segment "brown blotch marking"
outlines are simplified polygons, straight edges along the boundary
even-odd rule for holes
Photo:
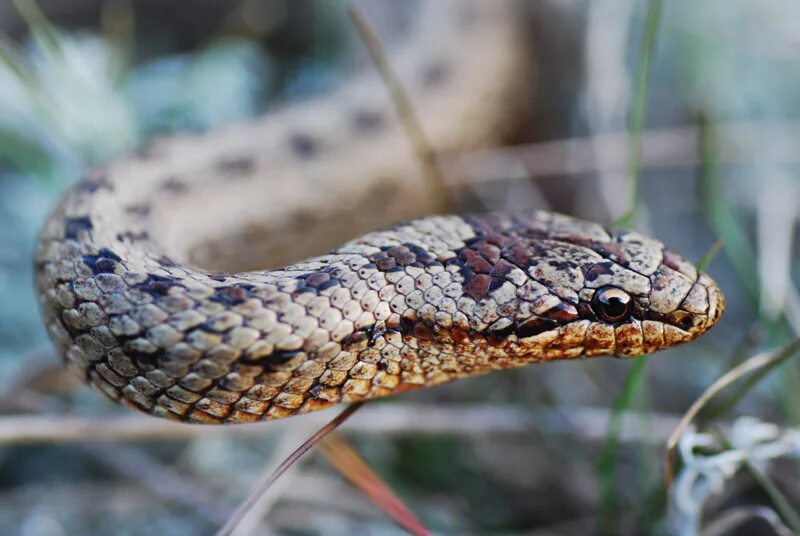
[[[361,133],[374,133],[382,129],[385,123],[386,118],[380,111],[367,109],[358,109],[353,112],[351,119],[352,124],[355,131]]]
[[[532,265],[531,260],[537,256],[538,251],[534,248],[534,249],[520,245],[512,245],[504,249],[502,256],[525,271]]]
[[[491,270],[490,275],[497,278],[506,278],[516,267],[516,266],[506,261],[501,259]]]
[[[161,190],[167,192],[177,194],[183,194],[189,190],[189,185],[185,182],[175,177],[169,177],[163,181],[160,186]]]
[[[663,264],[669,268],[678,272],[692,279],[697,276],[686,268],[691,263],[679,255],[667,249],[664,249],[663,254]]]
[[[478,301],[487,297],[488,297],[492,278],[487,274],[475,274],[475,275],[468,277],[463,285],[464,293]]]
[[[579,315],[577,310],[574,306],[562,303],[559,303],[545,313],[545,316],[560,323],[566,323],[578,319]]]
[[[249,175],[255,170],[256,164],[255,159],[250,156],[240,156],[236,157],[225,158],[219,161],[216,168],[222,173],[233,178],[240,178]]]
[[[515,331],[516,335],[520,338],[524,338],[534,336],[556,328],[559,324],[554,320],[535,316],[522,322],[517,323]]]
[[[630,258],[622,245],[612,242],[596,243],[594,249],[598,253],[605,257],[615,261],[622,265],[627,267],[630,262]]]
[[[421,82],[424,87],[429,88],[443,85],[452,75],[452,66],[444,60],[440,59],[429,63],[424,66],[421,73]]]
[[[136,204],[132,205],[125,206],[125,212],[129,214],[141,217],[144,217],[150,214],[152,207],[146,204]]]
[[[589,303],[581,302],[577,304],[576,308],[581,318],[591,320],[596,320],[597,316]]]
[[[380,252],[370,255],[369,260],[379,271],[386,272],[398,269],[407,266],[423,267],[437,261],[429,252],[417,245],[408,243],[398,246],[382,247]]]
[[[81,217],[65,218],[64,233],[65,238],[70,239],[77,240],[80,232],[87,231],[91,231],[93,228],[93,224],[89,216],[79,216]]]
[[[125,232],[117,234],[116,239],[121,242],[127,240],[131,242],[143,241],[149,239],[149,233],[145,231],[136,232],[132,231],[125,231]]]
[[[594,265],[586,272],[585,277],[586,282],[592,282],[596,280],[599,276],[604,275],[609,275],[613,274],[613,263],[609,262],[602,262]]]
[[[488,242],[494,243],[493,239],[499,238],[503,240],[509,236],[514,229],[514,223],[509,218],[497,213],[491,213],[482,215],[469,217],[464,221],[472,227],[476,234],[484,236]],[[481,238],[476,238],[475,241]]]
[[[341,285],[341,281],[328,272],[315,272],[311,274],[302,276],[297,278],[300,285],[295,292],[297,294],[305,292],[311,292],[318,293],[332,287]]]
[[[429,327],[421,322],[417,322],[414,326],[412,332],[415,338],[421,341],[429,341],[433,340],[433,333]]]
[[[315,139],[311,135],[303,133],[298,133],[292,135],[289,139],[289,145],[291,150],[294,155],[303,160],[307,160],[312,158],[319,152],[319,145]]]
[[[162,155],[161,144],[160,140],[156,138],[150,140],[140,147],[136,152],[136,157],[142,160],[152,160]]]
[[[109,181],[105,172],[98,169],[94,169],[89,171],[82,181],[78,184],[78,189],[87,193],[94,193],[101,189],[112,191],[114,190],[113,186]]]

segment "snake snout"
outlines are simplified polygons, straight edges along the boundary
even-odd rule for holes
[[[723,293],[717,283],[703,272],[697,282],[705,287],[708,297],[708,309],[705,316],[705,322],[700,332],[704,332],[716,324],[723,314],[725,307],[725,302]]]
[[[670,346],[690,341],[700,336],[718,322],[724,310],[724,298],[721,290],[716,282],[704,273],[698,271],[695,282],[690,286],[677,306],[669,313],[660,312],[651,310],[647,316],[652,320],[659,320],[665,324],[666,341]]]

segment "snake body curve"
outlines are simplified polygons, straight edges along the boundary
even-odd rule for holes
[[[346,156],[325,129],[341,130],[342,120],[320,119],[320,109],[330,115],[331,103],[304,104],[304,109],[282,112],[301,116],[282,127],[246,125],[225,133],[160,142],[151,152],[92,173],[68,193],[44,227],[35,261],[41,307],[51,336],[71,369],[110,397],[154,415],[199,423],[235,423],[280,418],[345,402],[382,397],[467,376],[543,361],[605,355],[639,355],[691,340],[712,326],[723,312],[723,296],[714,281],[660,243],[635,232],[607,230],[598,225],[548,212],[424,217],[363,235],[326,254],[276,269],[221,272],[197,267],[215,262],[203,257],[202,240],[214,240],[254,221],[267,204],[274,228],[281,228],[290,208],[317,196],[345,199],[337,173],[351,177],[349,188],[393,184],[393,195],[412,184],[420,172],[403,167],[414,161],[398,128],[384,124],[375,96],[377,82],[366,77],[336,96],[336,111],[357,105],[354,128],[369,130]],[[517,92],[519,49],[513,30],[512,3],[467,1],[426,3],[420,20],[436,22],[437,35],[447,34],[458,57],[422,70],[423,118],[437,147],[469,147],[500,140]],[[305,178],[258,187],[265,175],[276,176],[299,165]],[[404,63],[402,50],[397,60],[401,72],[420,73],[417,62]],[[490,41],[477,46],[470,37],[477,27]],[[503,98],[507,106],[486,107],[488,98]],[[406,51],[408,58],[418,57],[419,38]],[[378,208],[373,217],[395,217],[392,210]],[[274,158],[264,174],[261,151]],[[418,210],[431,209],[417,192]],[[211,146],[221,151],[210,155],[196,151]],[[295,153],[292,162],[280,160],[284,152]],[[464,122],[451,127],[454,111]],[[264,150],[274,142],[282,149]]]

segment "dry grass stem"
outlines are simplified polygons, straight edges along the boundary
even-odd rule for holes
[[[588,406],[544,407],[534,410],[508,405],[460,405],[456,406],[417,404],[384,403],[367,405],[347,426],[351,433],[386,435],[470,436],[476,434],[491,434],[497,436],[517,436],[536,431],[555,436],[577,437],[587,441],[603,441],[610,414],[608,409]],[[0,444],[20,444],[108,442],[140,442],[181,439],[218,435],[259,436],[268,430],[275,433],[286,432],[298,424],[298,418],[310,426],[322,426],[330,417],[328,411],[286,420],[223,426],[193,426],[135,414],[112,414],[105,417],[76,416],[67,414],[0,416]],[[661,445],[679,422],[679,416],[661,413],[645,413],[623,411],[621,441]],[[650,428],[650,433],[641,433],[646,422]]]
[[[414,514],[348,443],[336,434],[332,434],[320,444],[320,449],[330,464],[353,485],[357,488],[389,517],[408,532],[416,536],[430,536],[431,532],[420,522]]]
[[[757,354],[730,370],[722,376],[709,387],[704,392],[690,407],[680,420],[677,426],[670,435],[667,444],[664,466],[664,477],[667,486],[671,486],[674,471],[672,462],[675,450],[682,435],[693,420],[716,395],[744,376],[757,370],[776,365],[800,350],[800,338],[786,346],[774,351]]]
[[[301,445],[289,456],[283,460],[280,465],[263,480],[254,491],[237,509],[225,525],[217,532],[217,536],[228,536],[233,534],[248,514],[258,503],[260,499],[280,477],[298,461],[308,451],[327,435],[338,427],[363,405],[362,401],[349,405],[338,415],[315,433]]]
[[[493,167],[499,169],[517,169],[521,164],[530,178],[546,176],[580,175],[596,173],[626,172],[630,158],[629,136],[626,132],[599,134],[590,138],[574,138],[514,146],[440,155],[437,160],[450,176],[467,179],[471,182],[488,182],[508,179],[507,174],[486,172]],[[749,164],[757,157],[766,163],[800,164],[800,153],[795,149],[800,143],[800,123],[739,122],[715,124],[720,144],[719,162],[729,164]],[[700,127],[688,126],[676,128],[649,130],[642,133],[641,166],[650,170],[696,167],[703,161],[699,147]],[[596,151],[603,151],[608,157],[599,162],[596,158]],[[470,171],[481,170],[480,174]]]
[[[409,139],[422,166],[431,187],[439,198],[447,202],[451,201],[445,177],[438,165],[436,155],[423,129],[409,97],[391,64],[385,50],[371,25],[356,7],[352,5],[348,7],[348,12],[358,32],[368,51],[376,70],[381,77],[389,93],[393,104]]]

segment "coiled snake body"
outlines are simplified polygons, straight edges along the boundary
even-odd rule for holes
[[[69,366],[110,397],[158,416],[203,423],[246,422],[284,417],[346,402],[375,398],[468,376],[542,361],[606,355],[639,355],[690,340],[714,325],[723,310],[723,298],[715,282],[656,241],[634,232],[607,230],[598,225],[547,212],[421,218],[356,238],[328,254],[273,270],[218,272],[196,266],[225,263],[212,257],[225,248],[224,235],[268,217],[272,229],[281,229],[298,205],[324,198],[349,212],[343,182],[353,191],[378,186],[388,204],[364,216],[367,225],[397,216],[387,198],[407,192],[419,211],[431,210],[401,131],[384,119],[386,106],[377,82],[365,76],[335,96],[336,103],[313,103],[277,114],[267,123],[240,126],[223,133],[160,142],[138,157],[92,173],[70,191],[44,228],[37,255],[37,281],[45,323]],[[426,3],[424,21],[435,21],[437,37],[445,36],[452,55],[434,65],[402,60],[419,56],[420,36],[397,59],[401,75],[424,74],[417,85],[423,118],[438,149],[477,146],[499,140],[518,100],[520,53],[513,29],[513,11],[503,2]],[[350,150],[337,145],[342,127],[361,137]],[[329,120],[332,106],[353,118]],[[487,98],[504,102],[487,111]]]

